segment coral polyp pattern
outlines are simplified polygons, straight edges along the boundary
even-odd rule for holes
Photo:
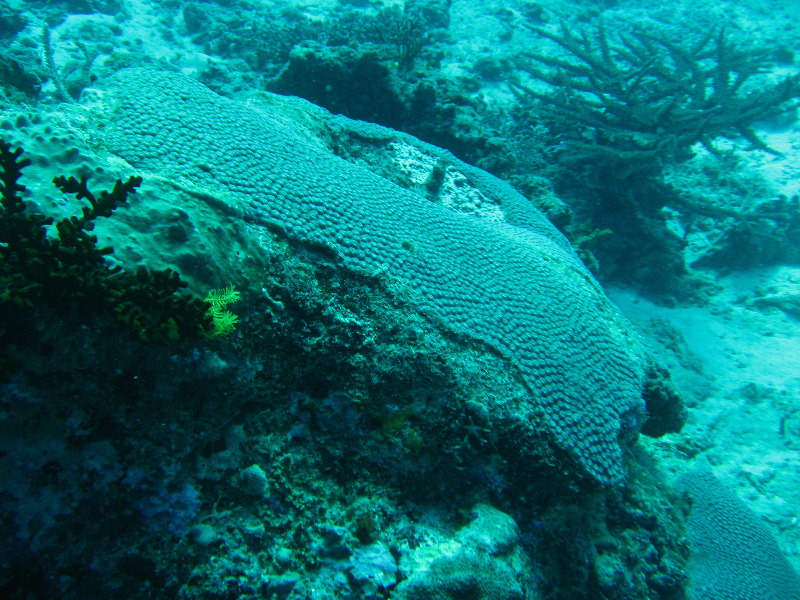
[[[139,172],[155,172],[219,197],[253,226],[282,232],[291,242],[333,253],[346,268],[367,273],[381,273],[411,290],[419,310],[436,315],[458,333],[478,339],[506,357],[510,369],[519,371],[529,391],[526,397],[485,399],[491,421],[526,432],[545,433],[559,453],[578,466],[578,471],[601,483],[618,483],[624,476],[621,440],[634,439],[646,415],[641,393],[645,376],[645,358],[635,335],[561,236],[534,207],[506,186],[443,153],[435,157],[426,145],[415,142],[431,160],[431,171],[444,168],[445,178],[456,175],[472,187],[465,191],[498,208],[505,218],[482,219],[483,210],[470,214],[452,208],[458,205],[392,181],[366,165],[337,156],[327,144],[336,131],[380,143],[381,127],[360,125],[309,107],[303,121],[292,122],[289,111],[275,109],[277,101],[246,103],[221,97],[195,81],[177,74],[147,70],[124,70],[102,85],[97,115],[105,124],[105,143]],[[414,141],[394,133],[395,140]]]

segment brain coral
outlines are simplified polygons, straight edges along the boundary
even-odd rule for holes
[[[679,489],[688,493],[692,501],[688,525],[688,532],[692,548],[692,556],[689,564],[690,586],[688,591],[690,600],[797,600],[800,596],[800,577],[792,569],[765,524],[743,502],[708,471],[697,470],[681,476],[676,483]]]
[[[322,113],[318,108],[277,111],[278,99],[255,104],[227,100],[183,75],[144,70],[124,70],[100,86],[106,146],[138,169],[181,180],[223,197],[251,223],[267,226],[298,242],[329,249],[346,267],[375,273],[382,272],[415,290],[420,310],[435,313],[454,329],[493,346],[523,375],[530,392],[527,398],[494,399],[486,412],[525,431],[540,422],[556,447],[572,458],[579,471],[602,483],[618,482],[623,476],[621,438],[639,431],[645,412],[641,396],[645,367],[636,338],[558,232],[527,201],[498,180],[408,136]],[[390,138],[398,152],[397,171],[405,169],[409,182],[437,169],[442,193],[428,197],[364,166],[338,157],[326,144],[331,141],[319,132],[327,127],[367,139]],[[315,119],[324,126],[308,126]]]

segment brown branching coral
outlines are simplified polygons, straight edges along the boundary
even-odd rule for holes
[[[62,192],[89,203],[81,208],[81,215],[56,220],[29,209],[22,197],[27,188],[20,181],[23,169],[30,164],[20,148],[13,149],[6,141],[0,139],[0,306],[6,319],[23,310],[81,311],[85,313],[109,315],[135,339],[156,343],[198,337],[214,326],[212,316],[208,314],[209,304],[198,298],[178,293],[186,284],[175,271],[140,268],[132,272],[106,264],[106,257],[114,252],[111,247],[98,247],[98,238],[93,232],[96,219],[110,217],[118,207],[125,206],[142,182],[142,177],[130,177],[125,181],[117,180],[112,190],[94,193],[89,189],[86,178],[56,177],[52,183]]]

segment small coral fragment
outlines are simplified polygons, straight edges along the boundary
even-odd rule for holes
[[[230,303],[238,301],[240,298],[240,292],[235,289],[235,286],[232,285],[225,288],[210,290],[205,300],[216,307],[223,307]]]
[[[205,339],[214,339],[225,336],[235,330],[235,326],[238,321],[238,316],[225,308],[228,304],[238,301],[241,293],[237,291],[233,285],[225,288],[210,290],[204,300],[211,305],[206,314],[211,318],[211,329],[204,334]]]

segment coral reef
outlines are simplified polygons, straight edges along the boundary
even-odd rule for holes
[[[270,600],[694,600],[704,593],[756,597],[796,596],[797,581],[762,527],[715,479],[672,477],[705,454],[722,480],[777,530],[789,561],[795,545],[796,385],[773,389],[774,372],[793,373],[793,318],[800,313],[796,269],[741,280],[706,306],[659,308],[633,290],[605,290],[594,276],[631,283],[664,301],[702,299],[699,278],[728,287],[717,271],[795,260],[800,250],[796,171],[772,150],[796,147],[798,135],[782,111],[796,106],[796,34],[778,30],[778,20],[748,21],[758,0],[684,1],[657,9],[641,0],[489,3],[442,0],[297,2],[242,0],[11,0],[0,9],[0,516],[0,596],[14,600],[144,598]],[[739,45],[752,32],[759,48]]]
[[[482,340],[515,363],[532,392],[510,405],[492,407],[492,417],[552,435],[554,444],[574,460],[578,471],[603,484],[623,478],[622,440],[634,439],[646,415],[640,392],[645,381],[644,350],[563,238],[528,202],[500,181],[437,150],[375,125],[356,123],[308,108],[317,119],[316,135],[328,140],[330,130],[386,143],[393,149],[394,170],[406,169],[425,182],[444,160],[450,172],[433,202],[425,195],[401,188],[359,164],[349,163],[304,135],[279,126],[277,103],[258,111],[223,98],[194,81],[175,74],[136,69],[123,71],[105,83],[111,108],[105,135],[109,147],[137,167],[168,174],[177,167],[181,176],[197,185],[223,186],[227,204],[252,224],[280,228],[292,239],[338,257],[347,267],[371,273],[384,272],[416,291],[421,310],[431,311],[460,333]]]
[[[212,277],[248,282],[237,333],[212,344],[159,346],[132,340],[109,319],[83,327],[48,310],[9,346],[19,361],[12,380],[0,385],[0,517],[12,533],[0,552],[0,593],[18,598],[153,595],[183,598],[294,598],[323,589],[330,597],[364,599],[459,595],[463,589],[531,598],[680,599],[680,520],[659,519],[662,506],[633,497],[644,480],[632,449],[644,417],[638,363],[620,373],[620,384],[634,386],[611,436],[619,455],[595,431],[609,425],[604,403],[559,405],[554,395],[585,380],[612,397],[621,392],[586,370],[635,340],[557,231],[505,183],[407,135],[331,115],[296,99],[273,97],[258,106],[225,99],[176,74],[129,71],[103,85],[105,103],[59,109],[94,113],[97,155],[65,135],[48,117],[27,126],[35,147],[33,174],[65,170],[58,147],[79,147],[65,156],[108,179],[134,168],[149,174],[129,208],[95,224],[99,239],[113,239],[124,269],[158,256],[162,264],[194,265],[192,290]],[[552,367],[536,380],[537,398],[518,360],[489,332],[498,310],[542,324],[538,332],[511,341],[541,345],[530,354],[552,357]],[[515,272],[486,308],[474,303],[498,271]],[[68,216],[75,202],[52,206],[40,185],[31,191],[30,204]],[[567,434],[551,432],[548,415],[568,423],[591,443],[576,448]],[[498,264],[475,268],[475,257],[486,254],[487,241]],[[141,131],[166,136],[150,154]],[[210,303],[235,299],[235,289],[211,293]],[[534,275],[558,297],[554,302],[527,278]],[[163,124],[162,114],[181,114],[189,122]],[[615,484],[603,472],[604,463],[623,476]],[[506,296],[521,286],[526,294],[517,302]],[[428,272],[454,273],[460,276],[428,279]],[[582,293],[590,295],[586,307],[572,305]],[[488,569],[496,578],[472,574],[475,567]]]

